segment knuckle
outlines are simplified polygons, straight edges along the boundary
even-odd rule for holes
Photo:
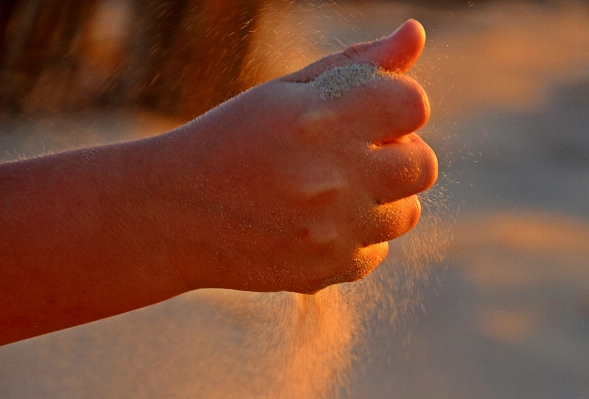
[[[438,175],[438,162],[436,154],[431,147],[415,134],[416,140],[416,144],[418,145],[420,150],[419,154],[419,166],[417,171],[419,175],[419,179],[415,180],[418,185],[419,183],[419,192],[423,191],[431,187],[436,182]]]
[[[432,186],[436,182],[438,175],[438,161],[435,153],[428,144],[423,141],[417,134],[413,133],[408,136],[411,141],[403,151],[404,153],[397,164],[393,168],[389,168],[380,179],[388,185],[390,191],[398,190],[401,193],[407,193],[403,197],[407,195],[415,194],[425,190]]]
[[[379,206],[375,209],[372,242],[385,242],[396,238],[404,234],[413,228],[417,223],[419,219],[421,211],[421,207],[418,198],[413,195],[399,200],[392,203],[384,204]]]
[[[407,133],[415,131],[424,125],[429,119],[431,111],[428,97],[424,89],[415,80],[401,75],[397,80],[396,84],[390,88],[391,94],[396,100],[397,107],[389,108],[391,112],[395,114],[394,122],[398,125],[402,125]]]
[[[428,150],[425,156],[425,164],[424,169],[422,173],[424,182],[424,190],[429,188],[434,185],[437,180],[438,176],[438,162],[437,157],[434,151],[428,146]]]
[[[412,157],[405,158],[403,163],[396,168],[393,173],[389,173],[388,183],[390,187],[398,188],[405,187],[413,187],[419,183],[419,181],[423,179],[422,175],[423,173],[420,163],[416,158]]]
[[[413,79],[408,79],[406,82],[406,111],[411,117],[416,126],[413,130],[417,129],[424,125],[429,119],[431,111],[428,97],[424,89]]]

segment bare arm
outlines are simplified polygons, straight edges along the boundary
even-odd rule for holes
[[[261,85],[231,100],[190,123],[164,135],[138,141],[71,152],[0,165],[0,345],[136,309],[197,288],[226,288],[256,291],[291,291],[311,293],[335,283],[359,279],[367,274],[386,257],[389,241],[414,227],[421,211],[415,194],[431,186],[438,175],[435,154],[413,131],[425,123],[430,113],[427,98],[417,83],[401,74],[418,58],[424,43],[423,28],[411,20],[391,37],[372,44],[362,44],[321,60],[296,73]],[[354,63],[376,64],[397,74],[353,88],[343,95],[326,99],[312,82],[325,70]]]
[[[164,173],[170,166],[161,164],[153,149],[157,140],[138,142],[65,153],[0,166],[1,217],[0,260],[1,289],[0,339],[5,342],[39,334],[106,317],[157,302],[188,290],[187,284],[164,266],[170,263],[166,258],[165,239],[153,224],[164,200]]]

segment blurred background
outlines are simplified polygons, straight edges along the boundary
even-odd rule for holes
[[[339,393],[343,398],[589,398],[589,3],[582,1],[342,1],[84,0],[17,0],[0,2],[0,162],[70,149],[145,137],[170,130],[253,85],[295,70],[348,44],[386,36],[409,17],[422,21],[428,34],[426,50],[411,74],[428,90],[432,105],[432,118],[420,133],[440,155],[441,177],[427,208],[430,221],[419,233],[443,241],[444,261],[427,262],[429,280],[419,280],[416,292],[423,310],[400,314],[395,325],[376,320],[354,362],[351,383]],[[190,359],[179,359],[179,336],[199,335],[193,324],[182,327],[186,316],[205,319],[203,309],[198,317],[177,301],[137,315],[104,321],[0,348],[0,398],[67,397],[139,397],[185,397],[197,375],[179,371],[177,364],[190,368]],[[125,351],[124,346],[146,341],[141,350]],[[386,267],[395,267],[395,250]],[[189,351],[198,358],[198,348]]]

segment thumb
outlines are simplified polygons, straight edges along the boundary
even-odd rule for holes
[[[299,71],[284,77],[287,81],[306,82],[313,80],[322,73],[334,67],[357,63],[364,63],[378,66],[392,72],[402,73],[408,70],[417,60],[425,45],[425,30],[419,22],[413,19],[409,19],[392,34],[385,38],[377,41],[352,45],[343,51],[323,58]]]

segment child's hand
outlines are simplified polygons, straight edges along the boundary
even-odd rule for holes
[[[343,52],[329,56],[295,73],[256,87],[229,101],[171,134],[171,143],[181,144],[183,149],[186,180],[172,191],[177,199],[177,217],[185,219],[192,228],[181,230],[177,238],[182,275],[197,286],[219,287],[257,291],[285,290],[312,293],[331,284],[355,280],[364,277],[386,257],[389,241],[410,230],[418,222],[420,207],[416,194],[430,187],[437,179],[437,160],[431,149],[413,132],[427,122],[430,110],[426,94],[414,80],[404,75],[420,54],[425,42],[423,27],[411,19],[389,37],[378,42],[355,45]]]

